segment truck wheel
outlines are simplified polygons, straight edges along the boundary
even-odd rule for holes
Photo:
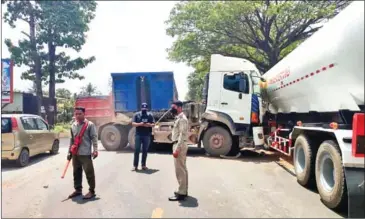
[[[122,132],[114,125],[106,125],[108,126],[104,127],[101,133],[101,140],[102,144],[107,151],[115,151],[117,150],[124,145],[124,148],[127,144],[127,136]]]
[[[129,130],[128,136],[128,140],[129,146],[133,151],[135,148],[135,135],[136,129],[134,126],[133,128]]]
[[[342,159],[339,147],[335,142],[330,140],[328,141],[324,141],[320,146],[316,158],[316,165],[315,172],[316,182],[319,194],[324,204],[328,207],[332,209],[336,209],[346,206],[347,194],[345,183],[345,177],[342,163]]]
[[[315,175],[314,171],[315,163],[314,152],[312,148],[310,147],[309,140],[304,135],[300,135],[296,140],[295,142],[294,151],[294,166],[297,179],[298,183],[303,186],[308,187],[313,186],[315,181]]]
[[[205,133],[203,137],[203,142],[204,148],[209,155],[213,156],[217,156],[224,155],[224,156],[228,155],[232,148],[232,137],[229,132],[225,129],[221,127],[217,126],[208,129]]]

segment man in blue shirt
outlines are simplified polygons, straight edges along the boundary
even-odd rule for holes
[[[141,111],[137,112],[133,117],[132,124],[133,127],[136,127],[135,139],[135,143],[134,162],[133,161],[134,170],[136,171],[138,170],[139,156],[142,145],[142,168],[143,170],[147,170],[146,164],[147,154],[149,146],[151,139],[152,131],[152,127],[153,127],[155,122],[153,117],[151,113],[149,112],[148,111],[148,107],[147,103],[142,103],[141,106]]]

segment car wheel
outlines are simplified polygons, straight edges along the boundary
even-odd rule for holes
[[[24,150],[23,148],[16,162],[18,166],[23,167],[27,166],[29,162],[30,157],[29,156],[29,152],[28,150],[24,148]]]
[[[55,140],[52,146],[52,150],[51,148],[50,153],[52,155],[58,154],[59,150],[59,141],[57,140]]]

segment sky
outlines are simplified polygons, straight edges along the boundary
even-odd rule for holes
[[[95,19],[91,22],[86,42],[79,54],[75,52],[67,50],[72,57],[80,56],[85,58],[92,56],[96,56],[96,61],[78,72],[86,77],[84,80],[68,80],[62,84],[57,84],[55,88],[66,88],[73,92],[78,92],[80,88],[90,82],[95,85],[103,94],[107,94],[111,89],[108,84],[111,72],[163,71],[173,71],[180,99],[183,100],[188,90],[187,81],[187,75],[194,70],[183,63],[175,63],[168,60],[166,49],[170,47],[174,39],[166,35],[166,26],[164,22],[168,19],[170,11],[176,2],[170,1],[149,1],[145,2],[141,1],[98,1]],[[29,28],[24,22],[20,21],[17,24],[17,28],[13,29],[2,20],[2,58],[9,58],[10,54],[7,49],[4,43],[4,38],[9,38],[15,42],[24,37],[21,31],[29,32]],[[26,91],[32,86],[32,82],[20,79],[21,73],[28,68],[23,66],[14,68],[14,88],[19,90]],[[1,10],[4,12],[5,7]]]

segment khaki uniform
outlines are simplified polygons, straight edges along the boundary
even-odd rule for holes
[[[187,195],[188,191],[188,171],[186,165],[186,157],[188,149],[187,140],[188,142],[188,121],[186,117],[183,113],[180,113],[177,117],[177,119],[175,120],[172,132],[172,141],[175,142],[173,146],[173,152],[179,149],[178,157],[174,159],[175,169],[176,175],[179,185],[179,187],[177,193],[183,195]]]

